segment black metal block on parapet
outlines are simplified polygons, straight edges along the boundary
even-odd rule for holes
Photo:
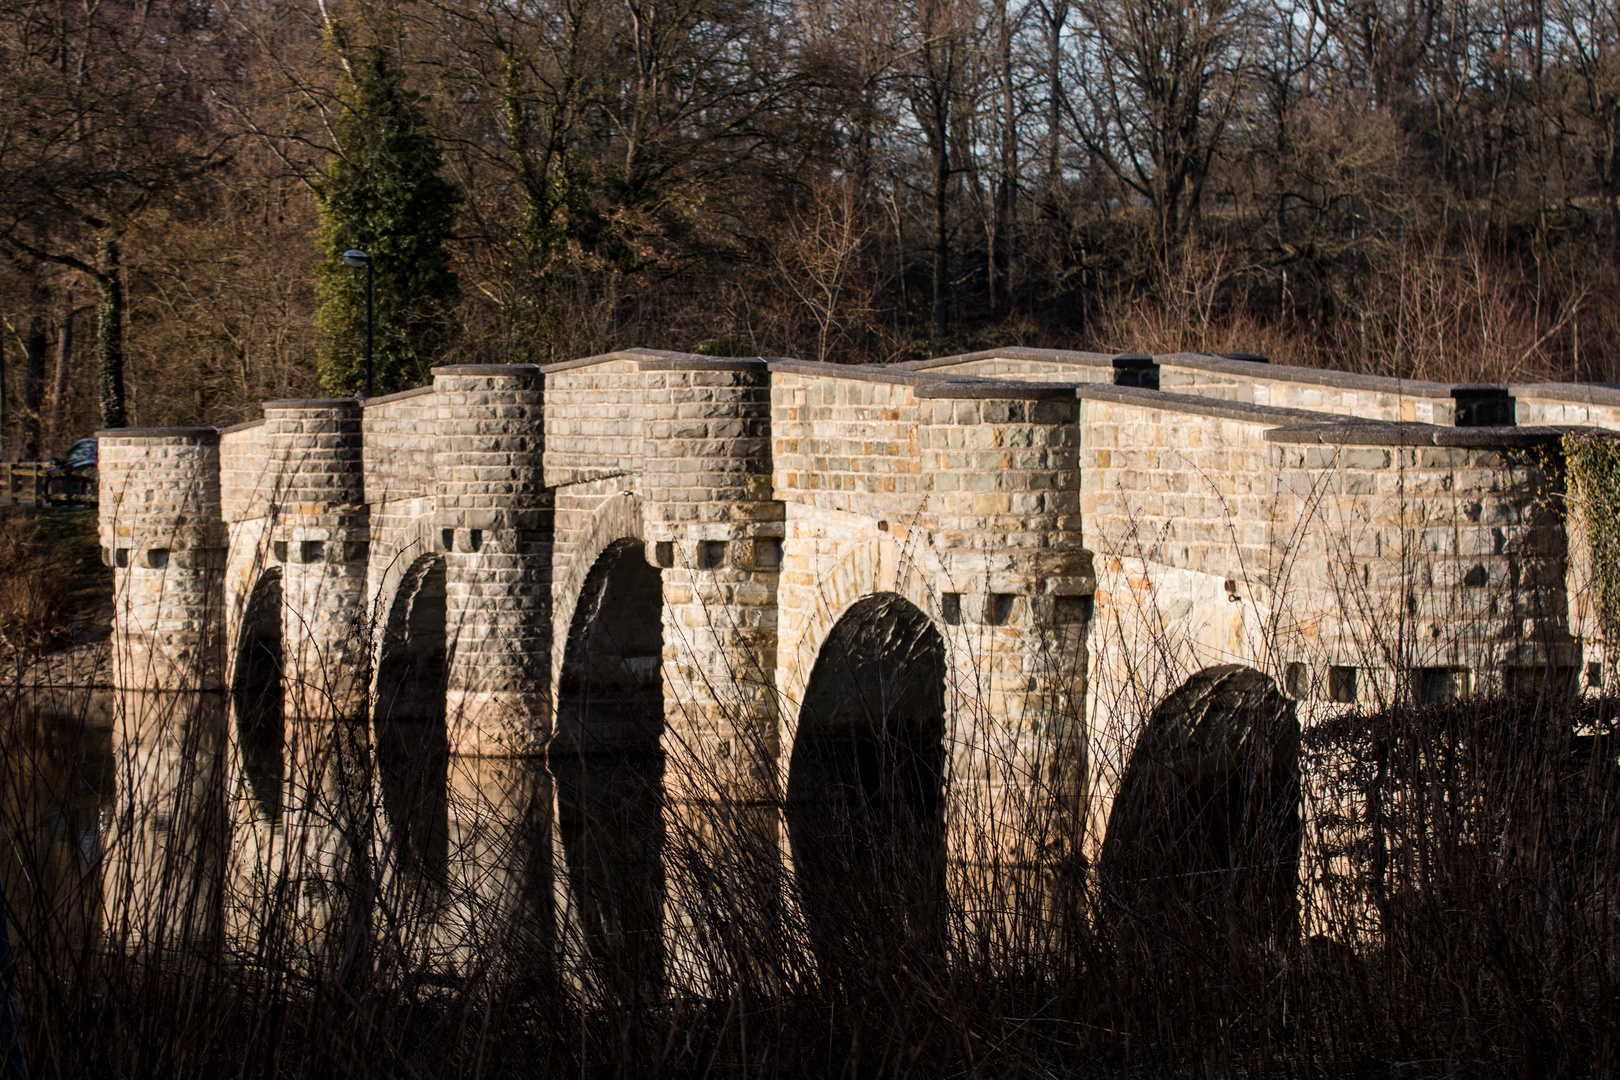
[[[1451,395],[1456,403],[1454,424],[1459,427],[1516,426],[1516,402],[1505,386],[1479,384],[1453,386]]]
[[[1154,389],[1160,388],[1159,366],[1152,356],[1140,354],[1124,354],[1113,357],[1114,377],[1114,385],[1119,386]]]

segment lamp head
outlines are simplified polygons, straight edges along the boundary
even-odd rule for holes
[[[366,268],[370,262],[370,256],[364,251],[357,249],[351,249],[343,252],[341,258],[346,266],[357,269]]]

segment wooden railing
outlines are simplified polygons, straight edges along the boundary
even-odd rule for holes
[[[97,504],[97,472],[92,469],[59,469],[45,462],[0,463],[0,502],[22,503],[35,505],[88,506]]]

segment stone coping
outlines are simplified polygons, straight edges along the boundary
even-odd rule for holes
[[[367,408],[380,404],[389,403],[431,394],[436,390],[432,383],[424,386],[358,400],[362,408]]]
[[[1453,397],[1453,384],[1288,365],[1275,365],[1268,362],[1231,358],[1227,356],[1196,353],[1171,353],[1155,357],[1161,366],[1179,367],[1264,380],[1313,384],[1336,388],[1385,393],[1409,397],[1448,399]]]
[[[962,380],[932,381],[918,385],[914,392],[917,398],[1046,400],[1072,398],[1079,384],[1073,383],[1030,382],[1014,380],[962,378]]]
[[[637,361],[637,369],[644,372],[659,371],[751,371],[764,372],[768,370],[768,362],[765,357],[753,358],[714,358],[687,360],[683,359],[641,359]]]
[[[1132,387],[1120,387],[1107,384],[1076,384],[1071,391],[1080,399],[1107,401],[1138,407],[1254,423],[1279,427],[1321,421],[1323,414],[1312,410],[1229,401],[1196,395]]]
[[[1620,384],[1608,383],[1587,383],[1542,382],[1525,384],[1511,384],[1508,388],[1515,398],[1543,398],[1576,403],[1620,407]]]
[[[718,371],[764,370],[767,364],[777,358],[759,357],[720,357],[637,347],[574,360],[545,365],[540,368],[544,375],[619,361],[635,361],[638,371],[669,371],[673,370]]]
[[[1350,420],[1345,422],[1294,425],[1268,430],[1265,434],[1266,441],[1275,443],[1374,446],[1426,446],[1472,448],[1512,448],[1542,446],[1557,443],[1569,434],[1581,432],[1600,432],[1604,429],[1570,426],[1513,427],[1508,426],[1459,428],[1417,423]]]
[[[617,361],[633,361],[639,359],[632,351],[620,350],[588,357],[541,365],[540,372],[545,375]]]
[[[219,429],[212,427],[174,427],[164,428],[154,427],[152,428],[126,428],[97,430],[94,434],[97,439],[123,439],[161,441],[190,438],[206,441],[217,441],[220,434]]]
[[[279,399],[263,402],[263,409],[309,410],[318,409],[338,410],[359,407],[361,401],[353,396],[327,399]]]
[[[898,369],[898,365],[845,365],[797,359],[770,360],[768,366],[770,371],[838,379],[916,386],[942,382],[941,376]],[[964,380],[972,380],[974,376],[959,376]]]
[[[987,360],[1004,359],[1057,363],[1071,366],[1098,367],[1119,366],[1117,361],[1125,360],[1141,362],[1136,366],[1150,366],[1153,362],[1151,357],[1135,354],[1120,354],[1032,348],[1017,346],[935,358],[884,365],[888,368],[909,371],[922,371]]]
[[[540,365],[530,364],[464,364],[431,367],[430,371],[433,376],[484,375],[532,375],[540,373],[542,369]]]
[[[770,371],[827,378],[911,386],[918,398],[991,399],[1036,400],[1071,397],[1079,384],[1012,380],[963,375],[945,378],[937,374],[898,369],[898,365],[844,365],[794,359],[769,360]]]
[[[262,417],[257,419],[238,423],[217,429],[221,435],[234,433],[262,426],[266,423],[265,419]]]

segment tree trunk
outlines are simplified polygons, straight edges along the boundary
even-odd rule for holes
[[[126,426],[122,331],[124,298],[117,240],[104,236],[99,243],[99,261],[97,317],[97,357],[99,370],[102,423],[104,428],[120,428]]]
[[[931,55],[928,69],[931,85],[928,90],[932,125],[931,141],[934,161],[934,248],[932,343],[937,348],[943,344],[948,325],[949,240],[948,221],[949,184],[951,172],[948,145],[950,134],[949,77],[940,80]]]
[[[998,209],[1001,216],[1001,225],[998,229],[1003,256],[1002,293],[1009,313],[1016,307],[1013,291],[1016,271],[1017,249],[1017,207],[1018,167],[1012,37],[1006,0],[999,3],[1002,102],[1001,193]]]
[[[1061,185],[1061,143],[1060,136],[1062,117],[1061,38],[1068,14],[1067,0],[1052,0],[1048,15],[1048,92],[1047,173],[1049,189],[1054,199]]]
[[[49,432],[52,443],[60,446],[62,442],[66,397],[72,356],[74,311],[72,293],[65,296],[59,319],[55,364],[52,388]]]
[[[20,460],[36,461],[40,458],[41,408],[43,403],[44,363],[48,342],[45,320],[36,314],[30,316],[24,338],[24,379],[22,411],[22,442],[19,452]]]
[[[935,260],[933,280],[933,339],[936,346],[943,344],[948,324],[947,289],[949,270],[949,239],[947,215],[948,204],[949,160],[944,143],[945,135],[941,132],[936,152],[935,229]]]

